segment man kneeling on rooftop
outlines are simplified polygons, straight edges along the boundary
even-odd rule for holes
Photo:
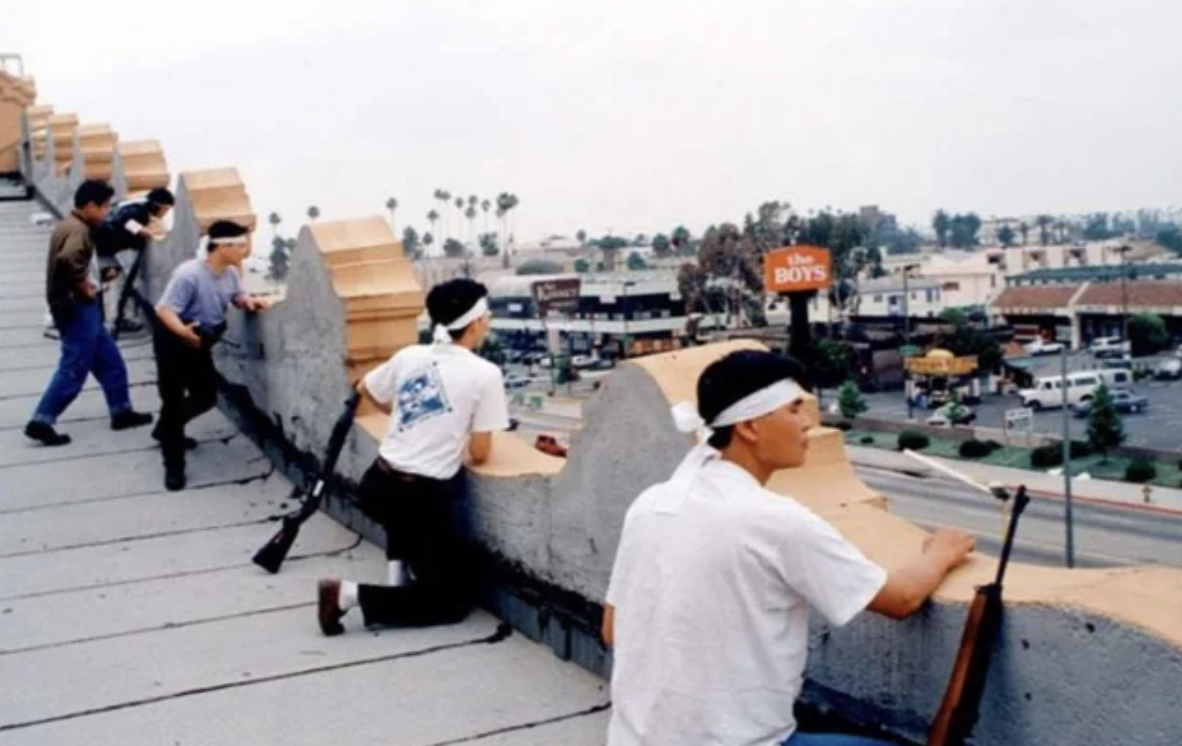
[[[323,634],[331,636],[343,633],[342,616],[358,605],[367,626],[425,626],[456,623],[468,615],[472,601],[472,581],[465,540],[458,528],[463,463],[480,464],[491,454],[493,432],[508,429],[509,423],[502,371],[476,354],[491,328],[486,286],[468,279],[455,279],[433,287],[426,299],[428,314],[436,326],[434,344],[409,346],[364,376],[357,389],[390,416],[387,432],[379,448],[379,455],[358,486],[359,508],[386,530],[387,585],[321,580],[318,589],[318,616]]]
[[[890,573],[870,561],[829,524],[796,501],[763,487],[777,470],[802,467],[808,453],[801,366],[793,361],[762,351],[738,351],[708,366],[696,384],[700,414],[686,403],[673,409],[680,430],[698,433],[699,441],[668,481],[648,489],[629,507],[607,595],[603,635],[614,654],[609,746],[711,744],[717,746],[872,746],[881,742],[845,735],[799,733],[792,713],[806,667],[810,607],[835,627],[846,624],[865,608],[897,620],[913,614],[975,547],[971,536],[958,531],[938,531],[909,565]]]

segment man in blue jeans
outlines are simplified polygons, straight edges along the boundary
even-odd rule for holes
[[[109,212],[114,190],[103,181],[87,180],[79,187],[74,198],[75,210],[59,223],[51,237],[47,265],[47,298],[54,324],[60,335],[61,355],[57,368],[25,431],[26,436],[47,446],[61,446],[71,442],[70,436],[56,432],[55,425],[58,418],[79,394],[88,376],[93,373],[102,387],[110,413],[112,430],[123,430],[150,424],[153,416],[133,411],[130,400],[127,370],[119,350],[104,326],[98,289],[100,282],[92,230],[101,224]]]

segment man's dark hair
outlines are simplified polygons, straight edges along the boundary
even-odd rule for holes
[[[792,379],[803,387],[807,385],[806,372],[803,366],[794,359],[759,350],[740,350],[731,353],[709,365],[700,376],[697,385],[698,410],[707,424],[732,405],[752,394],[782,380]],[[723,449],[730,445],[734,426],[716,428],[709,445],[717,449]]]
[[[78,188],[74,197],[74,205],[76,209],[81,209],[90,204],[102,205],[110,201],[114,195],[114,189],[105,181],[90,179],[83,182]]]
[[[175,205],[175,198],[171,191],[166,188],[160,187],[151,189],[147,196],[147,202],[151,211],[155,214],[163,207],[171,207]]]
[[[213,252],[217,247],[213,240],[223,238],[234,238],[246,235],[249,230],[245,227],[232,221],[222,220],[218,220],[211,225],[208,232],[209,241],[207,247],[207,252]]]
[[[467,278],[458,278],[440,284],[431,289],[426,298],[427,311],[434,325],[446,325],[452,323],[466,313],[481,299],[489,295],[485,285]],[[466,328],[448,331],[453,340],[461,339]]]

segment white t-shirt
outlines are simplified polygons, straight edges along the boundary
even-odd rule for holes
[[[510,425],[501,369],[458,344],[412,346],[402,349],[387,362],[369,372],[364,379],[366,388],[380,403],[393,405],[388,431],[379,449],[380,455],[394,468],[404,472],[436,479],[449,479],[461,469],[470,434],[504,430]]]
[[[606,601],[615,608],[612,690],[613,709],[607,746],[771,746],[785,741],[795,730],[793,706],[801,690],[807,657],[809,607],[817,610],[835,627],[846,624],[872,601],[886,581],[886,571],[869,561],[826,522],[794,500],[766,491],[747,471],[717,458],[702,468],[684,501],[668,501],[668,482],[648,489],[628,509]]]

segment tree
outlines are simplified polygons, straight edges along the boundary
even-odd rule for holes
[[[430,232],[425,232],[422,237],[423,253],[428,255],[430,248],[434,242],[434,235]]]
[[[290,255],[287,241],[281,237],[275,236],[272,241],[272,250],[269,256],[269,269],[268,274],[270,279],[275,283],[279,283],[285,280],[289,270],[290,262]]]
[[[989,333],[972,325],[967,315],[959,309],[946,309],[940,316],[941,321],[954,327],[952,331],[942,333],[937,341],[938,346],[959,357],[976,356],[978,360],[978,371],[996,372],[1000,370],[1003,358],[1003,353],[999,342]]]
[[[319,209],[316,205],[312,205],[307,208],[307,215],[311,222],[315,222],[321,214]]]
[[[600,249],[603,255],[604,264],[608,267],[608,272],[615,272],[619,250],[628,246],[628,240],[624,238],[610,235],[608,235],[591,242]]]
[[[502,221],[501,243],[505,248],[504,255],[507,261],[512,249],[513,241],[509,231],[509,215],[519,204],[519,200],[517,196],[507,192],[503,192],[497,196],[495,202],[497,210],[496,215]]]
[[[647,268],[647,264],[641,255],[637,252],[631,252],[627,259],[627,268],[631,271],[639,271]]]
[[[399,204],[398,199],[391,197],[386,200],[385,205],[386,210],[390,213],[390,223],[392,231],[396,232],[395,214]]]
[[[482,254],[487,257],[497,256],[499,253],[499,247],[497,243],[497,238],[495,233],[484,233],[479,236],[479,244]]]
[[[450,203],[451,193],[443,189],[436,189],[433,195],[435,199],[441,203],[444,213],[436,213],[438,219],[442,217],[444,219],[443,234],[442,234],[445,239],[447,238],[447,226],[445,214],[447,205]]]
[[[465,255],[465,248],[463,243],[454,238],[447,238],[443,245],[443,250],[445,255],[450,258],[458,258]]]
[[[1055,223],[1054,228],[1057,233],[1057,238],[1056,236],[1057,243],[1062,244],[1067,242],[1067,233],[1068,225],[1065,220],[1060,220]]]
[[[868,410],[868,406],[854,381],[848,380],[840,386],[837,403],[839,412],[845,420],[852,421]]]
[[[900,255],[918,253],[923,243],[923,237],[913,228],[900,229],[896,227],[889,227],[868,240],[874,245],[885,246],[889,255]]]
[[[1141,356],[1153,354],[1169,347],[1170,337],[1164,320],[1161,316],[1150,313],[1140,313],[1130,319],[1128,325],[1128,332],[1131,351],[1134,356]]]
[[[671,232],[671,241],[676,252],[680,255],[687,255],[692,254],[693,250],[692,243],[692,238],[688,229],[684,226],[679,225]]]
[[[968,324],[968,319],[967,315],[963,310],[956,308],[948,308],[941,312],[939,318],[942,322],[950,324],[956,327],[960,327]]]
[[[980,218],[974,213],[953,215],[950,224],[950,235],[948,242],[955,248],[963,249],[975,246],[979,243],[978,234],[981,224]]]
[[[492,204],[490,200],[486,199],[481,201],[480,206],[482,212],[484,216],[484,228],[487,233],[488,231],[488,214]]]
[[[1126,437],[1121,418],[1116,408],[1111,394],[1107,386],[1103,384],[1095,390],[1089,410],[1087,430],[1088,443],[1093,450],[1102,453],[1102,462],[1107,463],[1110,452],[1121,445]]]
[[[586,245],[587,234],[585,230],[580,228],[576,233],[576,237],[581,247]]]
[[[464,213],[469,222],[469,237],[476,232],[475,220],[478,214],[475,206],[470,203]]]
[[[1039,229],[1039,239],[1040,245],[1045,246],[1050,245],[1050,227],[1054,221],[1052,217],[1048,215],[1039,215],[1036,220],[1036,224]]]
[[[814,381],[819,388],[834,388],[853,378],[853,347],[848,343],[841,340],[825,338],[818,341],[815,345],[814,354],[810,356],[811,360],[810,370],[813,374]]]
[[[507,350],[505,344],[498,339],[495,335],[488,335],[478,352],[479,356],[499,367],[503,367],[507,362]]]
[[[417,259],[421,257],[420,239],[416,230],[412,226],[408,226],[403,230],[402,240],[403,254],[407,257],[413,259]]]
[[[1155,238],[1156,242],[1161,246],[1177,253],[1182,254],[1182,230],[1177,226],[1172,225],[1158,231]]]
[[[1026,246],[1028,242],[1028,237],[1031,227],[1027,222],[1023,221],[1019,223],[1018,230],[1022,237],[1022,245]]]
[[[951,228],[951,219],[947,212],[940,208],[934,215],[932,221],[932,226],[937,235],[937,240],[938,244],[941,249],[946,248],[948,244],[948,235]]]
[[[1016,232],[1008,224],[1002,226],[997,235],[998,240],[1001,245],[1007,248],[1013,246],[1016,238]]]
[[[1112,237],[1113,233],[1109,230],[1108,223],[1108,215],[1105,213],[1095,213],[1089,217],[1083,231],[1083,239],[1091,241],[1101,241]]]
[[[579,274],[585,274],[590,272],[591,268],[590,264],[585,258],[579,258],[574,263],[575,272]]]
[[[271,212],[268,218],[268,221],[272,228],[273,236],[273,240],[277,234],[277,229],[281,222],[281,216],[276,212]]]
[[[668,237],[662,233],[658,233],[653,237],[651,245],[655,255],[660,258],[665,258],[671,253],[672,245]]]
[[[432,231],[436,230],[438,220],[440,219],[440,214],[436,210],[432,209],[427,215],[427,219],[428,219],[432,227]]]

